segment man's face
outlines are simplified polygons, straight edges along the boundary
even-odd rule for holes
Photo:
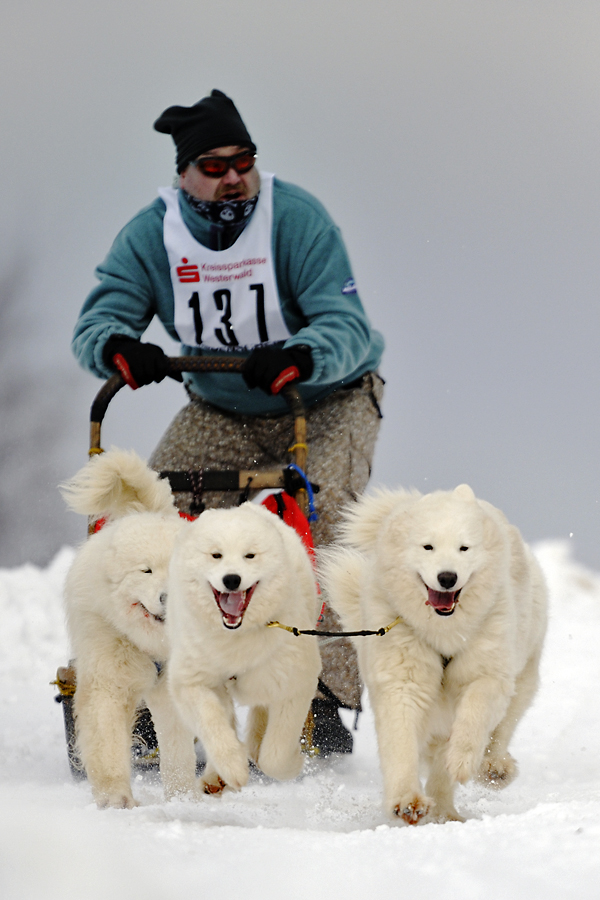
[[[258,193],[260,188],[260,177],[256,166],[244,174],[239,174],[232,166],[222,178],[212,178],[203,174],[194,164],[190,163],[180,176],[180,186],[189,194],[199,200],[208,201],[243,200],[254,198]],[[227,146],[213,149],[202,154],[197,158],[220,156],[227,157],[236,155],[246,148],[240,146]]]

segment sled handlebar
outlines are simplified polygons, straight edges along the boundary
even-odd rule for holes
[[[245,359],[241,357],[229,356],[184,356],[167,358],[168,373],[197,372],[220,373],[240,373]],[[90,419],[90,456],[101,453],[101,426],[109,404],[126,383],[118,372],[107,380],[97,394],[91,406]],[[282,387],[281,393],[284,397],[294,418],[295,437],[293,451],[295,464],[304,472],[306,471],[307,445],[305,410],[300,393],[292,383]]]
[[[168,374],[185,372],[234,373],[241,373],[244,357],[202,356],[185,357],[167,357]],[[101,425],[110,402],[126,383],[119,373],[109,378],[97,394],[92,404],[90,419],[92,424]],[[284,396],[294,416],[304,416],[305,412],[303,402],[299,393],[294,386],[286,385],[281,392]]]

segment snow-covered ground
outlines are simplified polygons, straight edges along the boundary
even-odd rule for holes
[[[585,570],[571,559],[568,543],[546,543],[535,548],[551,588],[551,619],[542,668],[542,686],[534,705],[521,724],[512,748],[520,764],[520,776],[505,792],[493,793],[472,784],[460,789],[456,805],[468,818],[467,823],[410,827],[388,821],[380,806],[380,779],[372,717],[367,706],[355,735],[355,752],[350,758],[308,762],[303,777],[291,784],[278,784],[257,776],[243,792],[199,802],[163,802],[160,784],[151,776],[138,776],[133,789],[142,805],[132,811],[96,810],[87,783],[73,783],[67,767],[61,707],[53,702],[55,671],[69,659],[61,606],[61,585],[74,551],[65,548],[45,570],[30,566],[0,571],[0,897],[4,900],[117,900],[135,898],[162,900],[207,897],[217,900],[266,898],[363,900],[367,896],[460,898],[464,900],[600,898],[600,777],[597,770],[600,745],[600,575]]]

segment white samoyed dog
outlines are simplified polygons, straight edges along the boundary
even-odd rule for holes
[[[470,487],[462,484],[453,491],[439,491],[422,496],[417,492],[384,492],[362,498],[345,512],[340,545],[323,552],[319,575],[327,597],[348,631],[375,630],[396,623],[385,635],[354,638],[360,667],[374,713],[383,778],[386,810],[412,825],[424,819],[464,821],[454,808],[454,785],[476,778],[492,786],[503,787],[516,775],[516,763],[507,750],[512,734],[535,694],[547,618],[547,593],[541,570],[516,528],[492,505],[476,498]],[[428,772],[424,793],[419,778],[421,761],[427,764]]]
[[[271,512],[258,505],[246,503],[238,508],[207,510],[178,536],[171,564],[167,629],[172,652],[168,674],[171,693],[188,728],[200,737],[208,759],[202,783],[205,793],[219,793],[227,786],[237,791],[247,783],[250,758],[266,775],[278,779],[291,779],[300,773],[303,763],[300,745],[302,729],[314,695],[321,666],[316,637],[295,635],[267,625],[274,620],[303,629],[314,629],[319,611],[313,566],[298,534]],[[246,740],[243,744],[236,732],[234,701],[250,708]]]
[[[78,552],[66,578],[65,599],[68,632],[75,663],[77,684],[74,700],[77,746],[98,806],[129,808],[135,805],[130,785],[132,731],[138,706],[144,700],[150,710],[159,743],[161,774],[166,796],[194,789],[196,763],[193,737],[180,720],[168,692],[165,666],[169,655],[165,624],[168,566],[176,537],[186,524],[176,511],[168,482],[161,480],[136,453],[113,449],[93,459],[61,488],[69,508],[91,517],[107,516],[107,524],[89,537]]]

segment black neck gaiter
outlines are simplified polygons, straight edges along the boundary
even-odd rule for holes
[[[248,200],[234,201],[202,201],[183,191],[185,198],[193,210],[197,212],[210,223],[209,248],[217,251],[226,249],[232,246],[244,229],[256,206],[258,199],[258,195]]]

